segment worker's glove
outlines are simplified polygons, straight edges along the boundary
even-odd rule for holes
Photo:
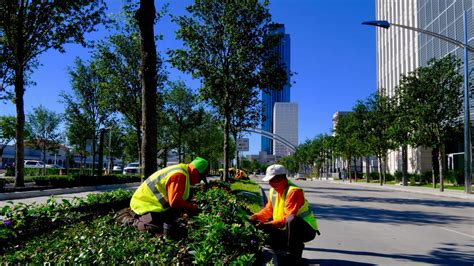
[[[248,220],[251,222],[256,222],[258,219],[256,215],[250,215],[252,216],[248,216]]]
[[[271,229],[273,226],[271,224],[267,223],[260,223],[260,222],[256,224],[257,229],[259,229],[265,231]]]

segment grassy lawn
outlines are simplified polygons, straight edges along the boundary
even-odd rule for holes
[[[460,190],[464,190],[464,186],[456,186],[452,184],[447,184],[445,183],[444,187],[446,188],[444,189]],[[431,183],[427,184],[409,184],[409,186],[415,186],[420,187],[433,188],[433,187]],[[394,181],[387,181],[386,184],[394,185],[399,184],[400,184],[400,182]],[[357,179],[357,182],[360,183],[366,183],[366,179]],[[371,180],[370,183],[378,183],[381,181],[377,180]],[[439,182],[436,186],[436,189],[439,189]],[[474,190],[474,186],[473,184],[473,188]]]
[[[236,192],[239,200],[244,201],[244,205],[253,213],[259,212],[262,207],[261,204],[261,199],[262,197],[260,188],[256,182],[249,180],[243,180],[241,181],[236,181],[230,185],[231,190]],[[252,194],[256,195],[253,197],[248,197]],[[247,194],[247,197],[241,194]]]

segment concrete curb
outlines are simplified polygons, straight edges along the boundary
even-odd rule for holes
[[[371,188],[400,191],[412,193],[423,194],[427,195],[436,196],[446,197],[459,199],[470,200],[474,201],[474,194],[461,194],[463,193],[456,190],[445,190],[443,193],[438,190],[432,190],[428,188],[411,187],[407,187],[392,185],[388,185],[386,184],[382,186],[378,185],[374,185],[362,183],[358,183],[352,182],[353,183],[338,181],[328,181],[328,182],[340,184],[358,186],[362,187]]]
[[[109,185],[87,186],[82,187],[64,188],[49,189],[43,190],[39,190],[19,192],[15,192],[1,193],[0,196],[0,201],[13,200],[17,199],[30,198],[44,196],[57,195],[75,193],[79,193],[83,192],[100,190],[101,191],[108,190],[112,190],[120,188],[129,189],[141,184],[137,182],[135,183],[115,184]]]

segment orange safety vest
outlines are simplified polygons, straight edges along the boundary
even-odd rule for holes
[[[288,185],[284,191],[281,196],[276,193],[272,187],[270,190],[269,195],[269,199],[272,205],[273,211],[273,220],[278,220],[284,216],[284,209],[285,205],[286,197],[289,191],[296,189],[302,190],[304,197],[304,191],[299,187],[292,182],[288,181]],[[306,198],[304,198],[305,201],[298,211],[296,215],[300,217],[311,226],[314,230],[318,230],[317,220],[314,216],[313,211],[309,208],[309,204]]]

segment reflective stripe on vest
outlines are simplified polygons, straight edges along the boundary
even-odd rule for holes
[[[289,181],[287,186],[279,199],[278,194],[273,188],[270,191],[270,196],[271,202],[273,209],[273,220],[276,220],[284,216],[284,211],[286,196],[289,191],[293,189],[301,189],[304,194],[304,190],[303,190],[291,182]],[[297,216],[301,217],[305,221],[314,229],[317,230],[318,228],[316,219],[312,211],[309,207],[308,201],[304,197],[304,203],[297,212]]]
[[[149,178],[145,181],[147,185],[152,192],[163,207],[164,208],[169,208],[169,203],[165,200],[163,196],[158,190],[156,186],[156,184],[164,178],[171,172],[181,168],[179,165],[175,165],[177,166],[172,166],[171,169],[170,169],[163,173],[153,180]]]
[[[183,199],[185,200],[189,197],[190,185],[189,176],[186,164],[178,164],[163,169],[156,172],[152,175],[144,182],[139,186],[133,195],[130,204],[131,209],[136,213],[140,215],[150,212],[161,212],[165,211],[170,207],[167,196],[166,185],[171,176],[176,173],[182,173],[186,178],[185,189],[183,195]]]

